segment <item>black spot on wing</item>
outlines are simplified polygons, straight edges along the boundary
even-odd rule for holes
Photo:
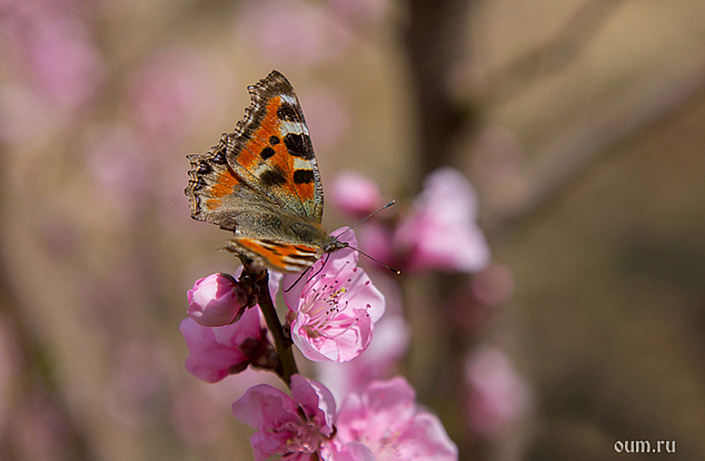
[[[300,121],[301,119],[295,106],[289,103],[284,102],[277,110],[277,116],[280,120],[285,121]]]
[[[276,154],[276,151],[271,147],[267,146],[260,152],[260,156],[262,160],[266,160],[270,158]]]
[[[312,143],[309,136],[303,133],[298,134],[294,133],[288,133],[284,138],[284,143],[290,155],[302,158],[310,161],[314,156]]]
[[[272,135],[271,137],[270,135],[269,141],[272,146],[276,145],[280,143],[280,140],[278,136]]]
[[[295,171],[293,175],[293,179],[296,184],[310,183],[314,181],[314,174],[312,170],[307,170],[301,169]]]
[[[262,173],[259,177],[260,182],[265,186],[269,187],[282,184],[286,182],[286,178],[279,172],[275,170],[268,169]]]

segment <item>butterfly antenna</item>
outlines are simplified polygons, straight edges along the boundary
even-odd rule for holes
[[[336,238],[340,237],[346,233],[350,231],[359,225],[365,222],[372,217],[378,213],[394,205],[397,202],[394,200],[392,200],[387,203],[378,209],[374,211],[356,223],[352,226],[348,228],[336,237]],[[369,258],[372,259],[374,258]]]
[[[401,271],[394,268],[365,253],[361,250],[357,248],[350,246],[346,247],[349,248],[353,250],[366,257],[372,261],[384,267],[397,275],[401,275]]]
[[[303,271],[293,284],[284,290],[285,293],[288,293],[293,287],[297,285],[304,276],[313,266],[310,266]],[[312,274],[308,280],[310,280],[319,274],[323,269],[327,263],[331,253],[326,253],[324,257],[325,258],[321,266],[316,273]]]
[[[285,293],[287,293],[295,286],[296,286],[306,273],[307,272],[311,269],[312,266],[309,266],[302,272],[293,284],[284,290]]]

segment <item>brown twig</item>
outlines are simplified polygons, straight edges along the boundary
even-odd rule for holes
[[[258,304],[266,322],[268,328],[272,336],[279,360],[279,366],[276,371],[288,387],[291,383],[291,376],[298,373],[297,367],[292,350],[292,341],[285,336],[283,328],[278,316],[269,290],[268,281],[268,271],[256,270],[245,266],[245,270],[253,274],[255,282],[258,288]]]

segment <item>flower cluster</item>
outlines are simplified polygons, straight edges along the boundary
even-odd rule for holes
[[[191,353],[185,362],[187,370],[203,381],[213,383],[252,367],[274,372],[289,386],[289,394],[268,384],[253,385],[231,406],[234,416],[255,430],[250,440],[256,461],[273,459],[353,461],[382,460],[458,460],[458,450],[437,416],[419,407],[413,387],[395,372],[408,347],[411,329],[404,318],[402,296],[396,281],[377,273],[375,283],[358,263],[357,239],[353,230],[344,227],[331,233],[350,246],[325,255],[304,274],[270,274],[247,266],[233,275],[216,273],[197,281],[187,295],[189,307],[180,328]],[[472,332],[492,307],[508,297],[512,287],[511,274],[499,264],[489,262],[489,249],[475,221],[477,204],[471,185],[458,171],[444,168],[430,174],[420,194],[393,219],[376,217],[361,226],[365,250],[407,272],[440,271],[473,274],[467,288],[450,297],[446,311],[458,331]],[[528,389],[499,349],[480,349],[467,357],[463,389],[466,426],[474,436],[495,437],[523,416],[530,400]],[[379,208],[382,195],[371,180],[354,173],[345,173],[334,187],[331,197],[342,212],[361,218]],[[314,362],[319,381],[300,375],[290,350],[295,346],[306,359]],[[286,307],[285,323],[281,324],[272,302],[280,293]]]
[[[378,352],[359,362],[366,371],[363,378],[339,393],[339,408],[331,390],[322,383],[294,374],[289,377],[290,395],[267,384],[255,385],[232,405],[233,414],[244,423],[257,429],[250,440],[256,459],[335,460],[346,461],[400,459],[457,459],[457,450],[437,417],[417,407],[414,390],[403,378],[382,379],[393,367],[390,362],[401,357],[408,341],[407,328],[397,329],[402,335],[392,334],[401,321],[398,302],[394,303],[393,312],[381,322],[388,301],[358,264],[358,253],[347,247],[313,264],[310,278],[297,279],[299,274],[289,275],[269,274],[268,292],[274,299],[281,287],[287,308],[286,335],[308,360],[342,366],[341,362],[355,363],[360,355],[371,346],[377,321],[390,334],[375,342]],[[180,328],[191,353],[186,361],[186,369],[204,382],[216,382],[251,367],[273,371],[286,379],[274,336],[263,316],[261,293],[252,273],[242,270],[232,275],[214,274],[197,281],[187,295],[189,307]],[[357,245],[354,233],[345,227],[332,233],[355,249]]]
[[[313,460],[317,459],[361,461],[372,460],[433,460],[448,461],[457,459],[457,450],[437,417],[416,407],[414,390],[403,378],[399,377],[384,381],[374,381],[360,394],[349,394],[337,413],[335,400],[329,390],[318,382],[294,374],[291,385],[291,397],[268,385],[259,385],[248,390],[232,407],[233,414],[244,423],[256,429],[251,441],[256,460],[279,459]]]

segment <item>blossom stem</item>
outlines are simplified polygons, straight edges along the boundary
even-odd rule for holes
[[[283,328],[279,319],[269,290],[268,281],[268,271],[262,271],[255,279],[258,286],[258,303],[266,322],[268,328],[272,335],[279,360],[279,365],[277,368],[277,373],[286,384],[290,387],[291,383],[291,376],[298,373],[297,367],[292,350],[292,341],[285,337]]]

